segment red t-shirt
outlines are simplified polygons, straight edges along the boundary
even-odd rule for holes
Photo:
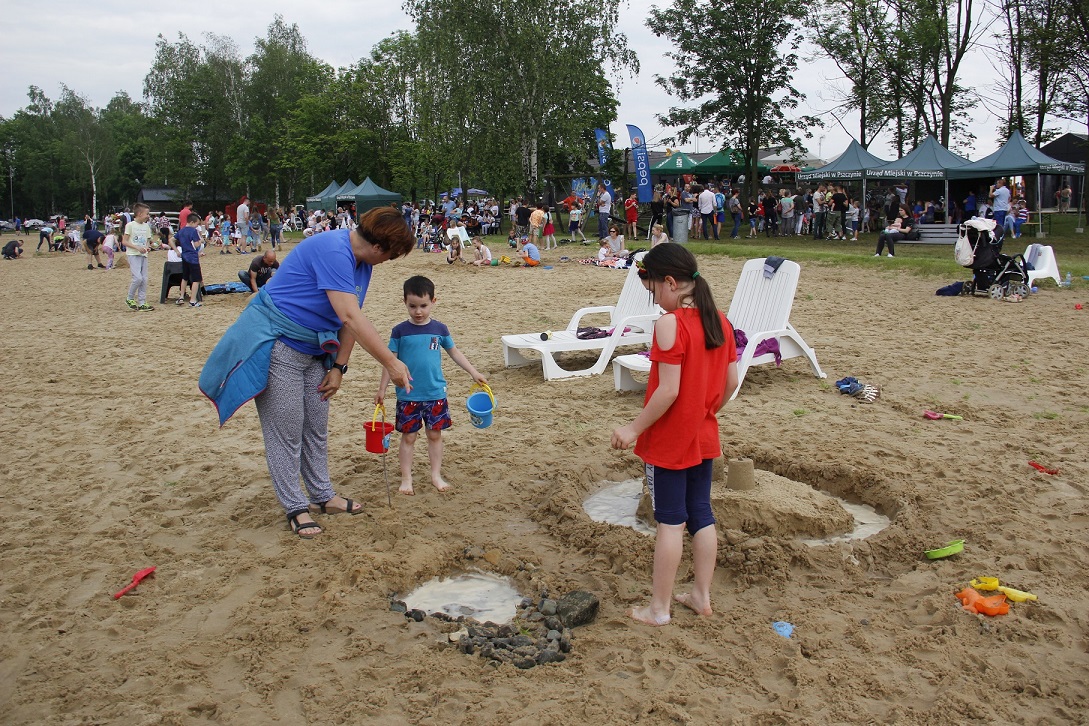
[[[726,342],[713,350],[706,350],[699,310],[692,308],[680,308],[671,313],[677,318],[677,336],[673,347],[667,351],[659,349],[655,338],[650,355],[652,363],[645,401],[649,400],[659,384],[658,363],[681,365],[681,377],[678,397],[665,414],[638,437],[634,452],[648,464],[675,470],[685,469],[722,455],[716,414],[724,396],[729,364],[737,360],[732,326],[719,310]]]
[[[630,223],[634,223],[638,221],[638,203],[636,200],[628,199],[625,201],[626,221]]]

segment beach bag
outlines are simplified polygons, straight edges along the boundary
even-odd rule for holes
[[[975,257],[975,249],[968,237],[966,224],[960,224],[958,231],[958,237],[954,249],[954,255],[956,263],[963,267],[972,267]]]

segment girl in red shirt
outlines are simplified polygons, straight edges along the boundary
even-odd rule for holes
[[[657,527],[653,575],[653,592],[650,604],[629,611],[634,620],[651,625],[666,625],[670,620],[670,606],[674,599],[700,615],[711,615],[710,588],[717,557],[717,534],[710,501],[712,459],[721,456],[717,413],[738,386],[736,351],[732,327],[715,304],[709,285],[698,272],[695,256],[681,245],[658,245],[637,264],[640,276],[657,303],[667,312],[655,324],[651,356],[652,366],[643,410],[633,422],[612,432],[612,447],[623,450],[635,443],[635,453],[645,461],[647,483],[651,493]],[[673,586],[683,550],[684,531],[686,526],[692,537],[694,580],[691,591],[673,597]]]
[[[637,193],[633,191],[628,199],[624,201],[626,222],[627,224],[626,235],[628,239],[634,240],[638,239],[637,225],[639,212],[638,208]]]

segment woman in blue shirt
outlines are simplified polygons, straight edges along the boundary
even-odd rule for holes
[[[342,512],[360,514],[362,505],[335,494],[327,468],[328,400],[339,390],[354,345],[358,343],[386,369],[394,383],[411,388],[408,370],[394,355],[361,310],[374,266],[407,254],[416,242],[397,210],[385,206],[361,215],[356,230],[335,229],[303,240],[285,257],[276,275],[261,289],[240,317],[218,343],[201,373],[200,388],[217,406],[222,424],[247,400],[253,396],[260,418],[270,476],[293,533],[307,540],[322,532],[311,516],[311,508],[326,514]],[[306,495],[299,488],[300,477],[305,485]]]

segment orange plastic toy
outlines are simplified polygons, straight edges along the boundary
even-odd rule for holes
[[[1009,605],[1004,594],[987,597],[983,596],[977,591],[969,586],[955,595],[960,600],[965,611],[992,616],[1003,615],[1009,613]]]

